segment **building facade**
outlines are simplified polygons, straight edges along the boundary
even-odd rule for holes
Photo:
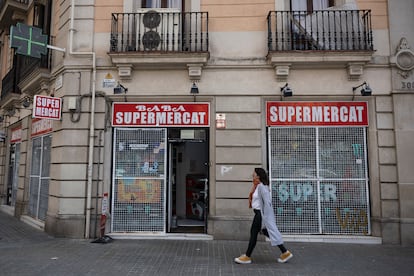
[[[6,0],[0,2],[1,54],[1,90],[0,199],[1,209],[55,236],[95,238],[106,233],[115,237],[168,237],[184,235],[196,238],[247,239],[252,215],[247,203],[253,169],[261,166],[269,172],[275,215],[283,234],[294,238],[329,237],[387,243],[414,244],[414,174],[411,168],[414,152],[411,141],[414,133],[414,115],[411,107],[414,103],[414,40],[412,12],[414,8],[412,1],[360,0],[296,0],[233,1],[197,0],[146,1],[126,0],[106,1],[102,0],[64,1],[36,0]]]

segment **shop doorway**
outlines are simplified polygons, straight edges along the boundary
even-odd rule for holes
[[[208,200],[209,180],[208,173],[209,169],[208,142],[208,129],[200,128],[189,129],[187,128],[170,128],[168,131],[168,168],[167,207],[167,232],[172,233],[207,233]]]
[[[20,158],[20,143],[16,143],[11,145],[10,150],[9,172],[9,174],[7,192],[7,205],[12,206],[14,207],[16,202],[18,186],[18,173]]]
[[[50,167],[51,147],[52,139],[51,135],[47,135],[38,137],[32,139],[32,157],[30,179],[30,184],[28,210],[28,214],[34,218],[43,221],[45,221],[47,215],[49,195]]]
[[[207,233],[208,197],[208,175],[209,167],[208,128],[115,128],[114,132],[113,165],[113,189],[111,231],[116,232],[179,233]]]

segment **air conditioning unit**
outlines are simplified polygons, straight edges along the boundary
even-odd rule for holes
[[[138,9],[137,36],[136,38],[138,51],[181,51],[181,35],[180,37],[181,29],[181,12],[177,9],[161,9],[150,8],[146,9]]]

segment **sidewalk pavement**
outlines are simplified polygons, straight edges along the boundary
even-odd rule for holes
[[[0,275],[118,275],[157,275],[209,275],[213,276],[224,275],[385,275],[414,275],[414,246],[410,247],[395,245],[327,243],[313,243],[287,242],[286,247],[295,255],[288,263],[282,264],[276,262],[279,251],[277,247],[271,247],[268,242],[258,242],[252,257],[253,263],[244,265],[234,263],[234,258],[244,253],[247,247],[247,241],[220,240],[126,240],[116,239],[109,243],[91,243],[94,240],[58,238],[54,238],[34,228],[7,214],[0,211]]]

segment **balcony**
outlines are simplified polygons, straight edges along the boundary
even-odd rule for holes
[[[277,76],[282,80],[286,80],[290,67],[344,67],[348,68],[349,79],[358,80],[363,71],[363,66],[370,61],[374,51],[371,21],[371,10],[342,10],[328,9],[316,11],[309,13],[305,11],[270,11],[267,18],[268,28],[268,58],[271,64],[275,67]]]
[[[0,29],[3,29],[8,28],[12,25],[14,25],[18,22],[23,21],[26,17],[26,13],[28,9],[29,5],[29,0],[0,0]]]
[[[4,107],[9,105],[12,104],[19,99],[21,92],[17,85],[17,66],[13,66],[11,69],[5,76],[2,80],[2,85],[0,101],[0,106]]]
[[[161,68],[177,67],[188,68],[189,72],[190,78],[196,79],[200,77],[201,73],[201,69],[207,62],[209,57],[208,16],[208,12],[178,12],[167,9],[160,9],[156,10],[146,10],[136,13],[112,13],[112,23],[109,55],[114,63],[118,68],[120,78],[130,78],[132,68],[152,68],[156,67]]]
[[[14,64],[10,71],[5,76],[2,80],[2,84],[0,100],[0,104],[2,107],[11,105],[19,99],[22,93],[24,93],[32,96],[40,91],[38,90],[46,89],[50,79],[50,62],[51,58],[49,50],[49,55],[43,56],[39,59],[21,55],[15,55],[13,63]]]
[[[18,62],[20,70],[18,72],[18,85],[21,91],[26,94],[33,96],[33,95],[38,94],[43,90],[47,91],[49,87],[50,77],[51,61],[52,51],[48,50],[48,55],[42,55],[40,59],[27,56],[19,55],[18,58]]]

